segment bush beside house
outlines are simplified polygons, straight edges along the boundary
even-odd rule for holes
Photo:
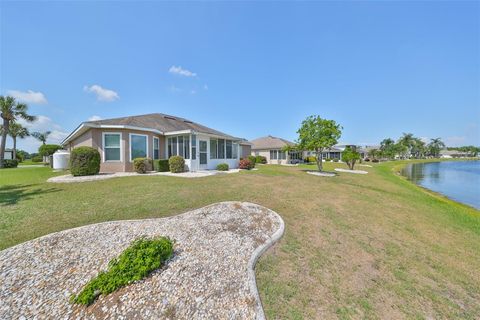
[[[169,160],[168,159],[169,163],[170,172],[175,173],[180,173],[185,171],[185,161],[183,157],[179,156],[172,156]]]
[[[70,160],[70,170],[73,176],[79,176],[94,175],[99,173],[100,169],[100,154],[97,149],[85,146],[81,146],[73,149],[71,153]]]
[[[154,171],[161,172],[167,172],[170,170],[169,167],[169,160],[167,159],[162,159],[158,160],[153,160],[153,167]]]
[[[256,162],[256,157],[252,155],[249,155],[247,158],[254,166]]]
[[[249,159],[241,159],[239,163],[239,168],[242,169],[250,170],[254,168],[255,166],[254,162],[253,164]]]
[[[255,157],[255,163],[264,164],[268,163],[267,162],[267,160],[265,156],[261,156],[259,155]]]
[[[226,163],[221,163],[217,165],[216,169],[219,171],[228,171],[229,169],[229,165]]]

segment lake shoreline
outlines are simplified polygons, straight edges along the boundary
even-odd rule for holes
[[[463,200],[456,198],[447,192],[441,191],[431,187],[423,185],[420,180],[419,183],[407,175],[405,171],[408,167],[414,167],[415,165],[424,164],[446,163],[471,162],[480,162],[480,158],[462,158],[460,159],[422,159],[408,160],[400,164],[393,167],[392,169],[396,175],[407,181],[411,184],[432,195],[432,196],[453,202],[459,205],[465,206],[476,211],[480,211],[480,206],[476,206],[475,204],[471,203],[467,200]]]

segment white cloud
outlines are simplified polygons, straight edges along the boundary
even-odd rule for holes
[[[48,117],[40,114],[35,122],[27,122],[24,120],[17,121],[25,127],[28,128],[30,132],[40,132],[51,131],[51,134],[48,136],[47,143],[52,144],[59,144],[68,136],[68,132],[65,131],[62,126],[61,126]],[[31,153],[34,152],[38,152],[38,149],[41,144],[41,142],[36,139],[32,137],[28,137],[24,139],[17,139],[17,148]],[[7,147],[11,147],[12,143],[11,139],[7,139]]]
[[[15,90],[10,90],[6,93],[21,102],[27,103],[38,104],[47,104],[48,102],[45,96],[42,92],[35,92],[31,90],[27,90],[26,92]]]
[[[102,117],[101,117],[97,115],[94,115],[90,117],[89,116],[88,121],[95,121],[102,120]]]
[[[169,69],[169,73],[170,73],[182,76],[191,77],[195,77],[198,75],[190,70],[184,69],[180,66],[177,67],[172,65]]]
[[[99,85],[94,85],[90,86],[84,86],[83,90],[90,93],[94,93],[96,96],[98,101],[103,101],[110,102],[119,99],[119,97],[118,93],[112,90],[106,89],[102,87]]]

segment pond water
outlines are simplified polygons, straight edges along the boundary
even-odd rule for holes
[[[415,183],[421,186],[442,194],[453,200],[472,206],[480,210],[480,161],[446,161],[444,162],[420,163],[409,164],[402,170],[402,174]]]

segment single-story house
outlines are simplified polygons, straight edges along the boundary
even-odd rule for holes
[[[358,153],[360,153],[360,155],[361,159],[365,159],[368,155],[368,153],[366,149],[359,146],[353,145],[336,145],[332,147],[323,151],[322,154],[322,158],[325,159],[336,159],[341,160],[342,156],[342,154],[346,148],[346,147],[350,147],[355,148]],[[304,157],[312,156],[316,156],[316,152],[314,151],[304,151]]]
[[[101,172],[123,172],[133,171],[133,159],[140,157],[149,157],[153,159],[167,159],[175,155],[181,155],[185,160],[187,170],[194,171],[209,169],[215,169],[218,164],[227,163],[230,168],[238,168],[241,150],[240,145],[244,140],[221,132],[183,118],[159,113],[150,114],[94,121],[83,122],[62,142],[62,146],[68,150],[81,146],[88,146],[97,149],[101,156]]]
[[[251,154],[255,156],[264,156],[267,160],[267,164],[287,164],[297,162],[302,160],[302,152],[294,151],[289,151],[287,152],[283,150],[286,146],[294,147],[296,145],[292,142],[281,138],[270,136],[258,138],[251,141],[252,145],[251,150]]]
[[[456,158],[470,157],[474,156],[470,153],[457,150],[452,150],[442,149],[439,154],[441,158]]]
[[[246,140],[243,140],[239,142],[240,148],[240,159],[244,159],[251,155],[252,143]]]

